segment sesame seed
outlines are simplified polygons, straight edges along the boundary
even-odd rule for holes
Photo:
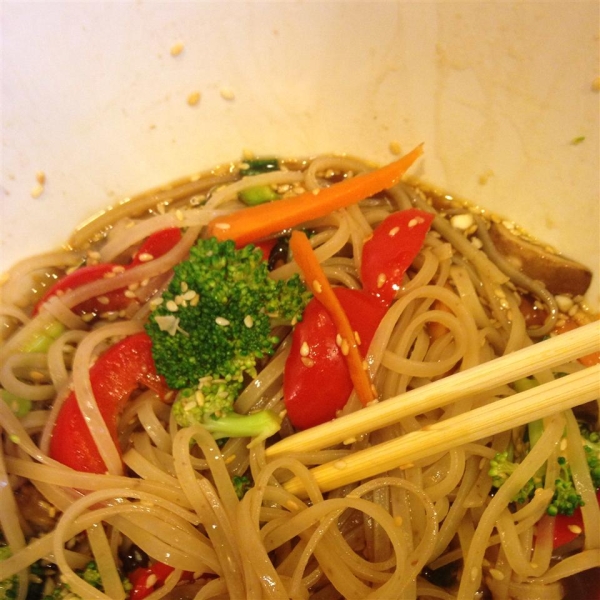
[[[300,355],[304,357],[308,356],[310,351],[309,344],[308,346],[307,342],[303,342],[300,349]]]
[[[166,308],[171,312],[176,312],[178,309],[178,307],[176,303],[172,300],[168,300],[166,304]]]
[[[228,223],[216,223],[214,226],[214,227],[222,230],[226,230],[230,229],[231,225]]]
[[[244,325],[248,328],[252,328],[254,324],[254,323],[253,319],[251,315],[247,315],[244,319]]]
[[[343,445],[350,445],[356,442],[356,437],[352,436],[342,441]]]
[[[175,215],[178,221],[183,221],[184,218],[183,213],[180,209],[179,209],[175,211]]]
[[[318,294],[322,292],[322,285],[316,280],[314,280],[312,286],[316,294],[317,293]]]
[[[128,289],[124,292],[124,296],[131,299],[137,298],[135,292],[129,289]]]
[[[125,267],[122,265],[115,265],[111,270],[114,274],[118,274],[126,272],[125,271]]]
[[[577,535],[581,534],[583,530],[582,529],[580,526],[574,525],[569,525],[568,528],[570,532]]]
[[[222,326],[226,326],[230,325],[230,321],[222,317],[216,317],[215,322],[217,325]]]
[[[317,188],[313,189],[311,193],[316,196],[320,193],[320,188]]]
[[[200,296],[197,294],[191,299],[190,304],[190,306],[195,307],[193,306],[197,306],[200,300]]]
[[[342,343],[342,337],[339,333],[336,335],[336,339],[335,341],[337,346],[340,347],[341,347]]]
[[[86,314],[81,316],[81,319],[85,322],[87,323],[92,321],[94,318],[94,314],[92,313],[88,313]]]
[[[500,570],[493,568],[489,570],[490,575],[496,580],[500,581],[504,579],[504,572],[503,574]]]
[[[142,262],[148,262],[154,259],[154,256],[151,254],[146,252],[142,252],[138,257],[139,261]]]
[[[421,217],[415,217],[408,222],[408,227],[411,228],[412,228],[420,224],[424,223],[424,219]]]
[[[149,575],[146,581],[146,588],[150,589],[151,588],[156,584],[158,579],[156,575],[154,574],[150,574],[152,575]]]
[[[195,91],[191,93],[190,93],[187,98],[187,104],[190,106],[194,106],[198,104],[201,96],[199,91]]]
[[[341,347],[341,351],[344,356],[347,356],[349,353],[349,345],[347,341],[348,340],[343,339],[342,342]]]
[[[565,451],[567,448],[568,442],[567,438],[562,438],[560,444],[560,449],[561,451]]]
[[[384,273],[380,273],[377,278],[377,283],[376,281],[377,287],[378,288],[382,288],[385,283],[387,279],[386,275]]]
[[[472,226],[474,222],[474,216],[470,213],[454,215],[450,220],[451,225],[456,229],[463,231],[467,230]]]
[[[224,100],[231,101],[235,99],[235,95],[234,91],[230,88],[226,87],[222,87],[220,90],[220,95]]]
[[[186,411],[190,411],[195,408],[196,408],[197,404],[195,400],[194,400],[187,402],[184,406],[184,410]]]
[[[197,292],[193,290],[187,290],[181,296],[184,301],[188,301],[192,300],[196,295],[197,297]]]
[[[107,305],[110,303],[110,299],[106,296],[98,296],[97,299],[99,303],[103,305]]]
[[[388,233],[388,234],[390,237],[394,237],[400,230],[401,229],[397,226],[395,227],[393,227]]]
[[[305,367],[310,368],[314,366],[314,361],[308,357],[301,356],[301,360]]]
[[[44,187],[43,185],[38,183],[37,185],[32,188],[30,193],[32,198],[36,199],[37,198],[38,198],[42,195],[44,191]]]
[[[334,467],[339,470],[342,470],[346,468],[347,466],[347,465],[346,461],[342,460],[339,460],[334,463]]]
[[[187,292],[189,288],[187,282],[183,281],[180,284],[180,288],[183,293]]]
[[[355,341],[357,345],[361,345],[361,339],[359,333],[355,329],[354,334]]]
[[[171,56],[175,57],[181,54],[184,48],[184,44],[181,42],[177,42],[171,46],[170,52]]]
[[[294,501],[292,500],[288,500],[285,504],[286,507],[290,510],[297,510],[299,509],[299,505]]]

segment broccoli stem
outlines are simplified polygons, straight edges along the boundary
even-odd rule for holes
[[[36,331],[20,346],[20,351],[26,353],[43,353],[47,352],[50,346],[65,330],[65,326],[58,321],[52,320]]]
[[[280,198],[279,194],[269,185],[264,185],[260,186],[256,186],[244,189],[238,193],[238,199],[248,206],[254,206],[276,200]]]
[[[269,437],[279,431],[281,424],[281,418],[276,414],[269,410],[264,410],[247,415],[231,412],[217,418],[211,417],[204,419],[203,424],[213,436],[216,439],[228,437],[250,437],[255,438],[254,443],[259,442]]]

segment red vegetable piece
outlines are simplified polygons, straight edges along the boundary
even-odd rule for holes
[[[102,263],[82,267],[61,278],[48,290],[34,308],[34,314],[38,313],[42,305],[53,296],[65,293],[86,284],[102,279],[116,268],[123,268],[123,266],[110,263]],[[124,266],[126,269],[134,267],[145,262],[139,258],[147,255],[158,258],[173,248],[181,240],[181,231],[177,228],[169,228],[151,234],[143,244],[133,258],[131,263]],[[73,311],[78,314],[110,312],[122,310],[128,307],[136,299],[127,297],[123,288],[104,293],[101,301],[97,298],[91,298],[73,307]]]
[[[129,579],[133,587],[130,593],[129,600],[142,600],[152,593],[157,587],[161,587],[164,583],[169,575],[174,571],[174,568],[161,562],[156,562],[150,567],[146,568],[140,567],[136,569],[129,575]],[[180,580],[193,580],[193,573],[183,570]]]
[[[111,435],[116,443],[118,421],[123,408],[133,392],[141,385],[154,390],[163,398],[168,391],[163,379],[157,375],[151,352],[151,338],[144,332],[128,337],[115,344],[99,357],[90,370],[91,385],[101,414]],[[62,463],[76,470],[96,473],[106,473],[106,467],[95,444],[79,408],[75,395],[72,391],[65,401],[57,417],[50,443],[50,456]]]
[[[387,302],[391,302],[402,285],[402,281],[405,273],[421,249],[434,217],[431,213],[412,208],[402,211],[393,213],[384,220],[374,231],[373,236],[364,244],[362,256],[361,277],[364,289],[380,297]]]
[[[263,260],[268,262],[270,257],[271,252],[277,243],[277,238],[271,238],[259,241],[253,243],[253,245],[260,249],[263,255]]]
[[[560,515],[554,517],[555,521],[554,526],[554,540],[553,547],[557,548],[572,541],[580,535],[583,530],[583,520],[580,508],[577,508],[572,516]],[[600,489],[596,493],[596,497],[599,504],[600,504]]]
[[[181,230],[178,228],[168,228],[156,232],[150,235],[135,254],[128,268],[136,266],[147,261],[139,259],[145,255],[151,256],[155,259],[161,257],[172,249],[181,239]]]
[[[288,416],[295,427],[299,429],[305,429],[330,420],[336,416],[336,412],[344,406],[353,388],[347,363],[336,342],[337,330],[327,311],[318,300],[314,299],[309,302],[304,312],[302,321],[295,326],[290,354],[286,362],[284,374],[284,398]],[[333,289],[345,312],[353,329],[358,332],[361,342],[359,347],[362,355],[366,353],[376,330],[386,311],[386,306],[377,298],[361,291],[342,288]]]

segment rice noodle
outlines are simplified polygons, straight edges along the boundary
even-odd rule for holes
[[[237,193],[263,184],[285,195],[314,190],[373,169],[369,163],[344,156],[321,156],[311,160],[283,161],[282,169],[241,178],[242,163],[218,167],[119,203],[83,226],[72,236],[70,249],[28,259],[11,268],[1,289],[6,341],[0,349],[0,388],[33,404],[30,413],[19,417],[0,401],[0,521],[3,538],[13,555],[0,563],[1,578],[18,576],[18,598],[25,600],[31,566],[41,559],[55,565],[73,593],[89,599],[128,598],[120,576],[124,555],[133,549],[175,569],[147,598],[174,598],[185,591],[199,600],[213,598],[328,599],[470,599],[488,591],[495,598],[562,598],[564,578],[600,566],[600,514],[575,414],[570,411],[547,418],[541,438],[498,491],[493,488],[488,466],[495,456],[523,438],[523,431],[510,431],[454,447],[367,480],[323,494],[308,468],[344,459],[352,453],[461,414],[515,393],[507,384],[484,393],[465,396],[443,408],[404,417],[396,423],[333,446],[273,459],[264,454],[267,442],[240,438],[217,443],[202,424],[179,428],[170,407],[152,389],[137,389],[123,411],[116,441],[102,418],[90,379],[90,366],[115,341],[143,330],[154,303],[170,281],[173,272],[214,217],[244,209]],[[493,247],[484,217],[475,215],[477,233],[455,229],[448,217],[454,209],[435,208],[433,198],[417,186],[402,183],[383,193],[299,226],[311,231],[310,242],[331,284],[360,290],[362,246],[381,222],[394,211],[414,207],[435,213],[433,225],[364,356],[379,402],[527,346],[568,318],[545,287],[512,268]],[[52,279],[85,262],[126,264],[148,236],[171,226],[182,229],[182,241],[162,256],[53,297],[34,315],[32,283],[37,277]],[[576,489],[585,502],[582,511],[585,533],[583,550],[557,562],[547,512],[565,443]],[[56,419],[71,391],[108,472],[102,474],[75,471],[55,461],[49,453]],[[291,326],[281,326],[274,332],[282,341],[235,401],[234,410],[244,415],[263,408],[285,413],[284,372],[292,344]],[[135,293],[136,305],[128,311],[97,315],[80,315],[82,302],[127,287]],[[543,327],[532,330],[519,310],[520,297],[526,293],[545,305],[549,315]],[[514,504],[515,493],[545,465],[546,482],[526,504]],[[18,499],[33,493],[53,523],[45,529]],[[102,577],[103,590],[93,587],[76,573],[93,558]],[[582,368],[577,362],[535,374],[540,384]],[[273,279],[284,280],[300,270],[292,257],[270,271]],[[232,476],[249,476],[252,486],[240,500],[232,482]],[[291,477],[300,478],[307,496],[300,498],[283,488]],[[359,398],[352,392],[340,415],[360,410]],[[43,351],[26,352],[30,340],[50,336]],[[439,582],[439,574],[456,566],[457,577],[447,585]],[[285,418],[279,437],[294,431]],[[179,588],[182,577],[196,580]]]

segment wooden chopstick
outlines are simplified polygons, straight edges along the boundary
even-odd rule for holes
[[[303,452],[329,447],[362,434],[390,425],[406,416],[418,414],[450,404],[458,399],[482,392],[543,370],[557,366],[600,349],[600,321],[596,321],[570,332],[560,335],[429,384],[364,408],[356,412],[290,436],[267,448],[266,453],[268,457],[297,452]]]
[[[407,434],[399,438],[385,442],[350,455],[341,460],[330,462],[312,469],[311,472],[323,492],[376,475],[392,469],[409,467],[416,461],[463,444],[478,440],[596,399],[600,393],[600,365],[595,365],[545,384],[500,400]],[[304,486],[301,479],[295,477],[284,484],[286,491],[303,496]]]

